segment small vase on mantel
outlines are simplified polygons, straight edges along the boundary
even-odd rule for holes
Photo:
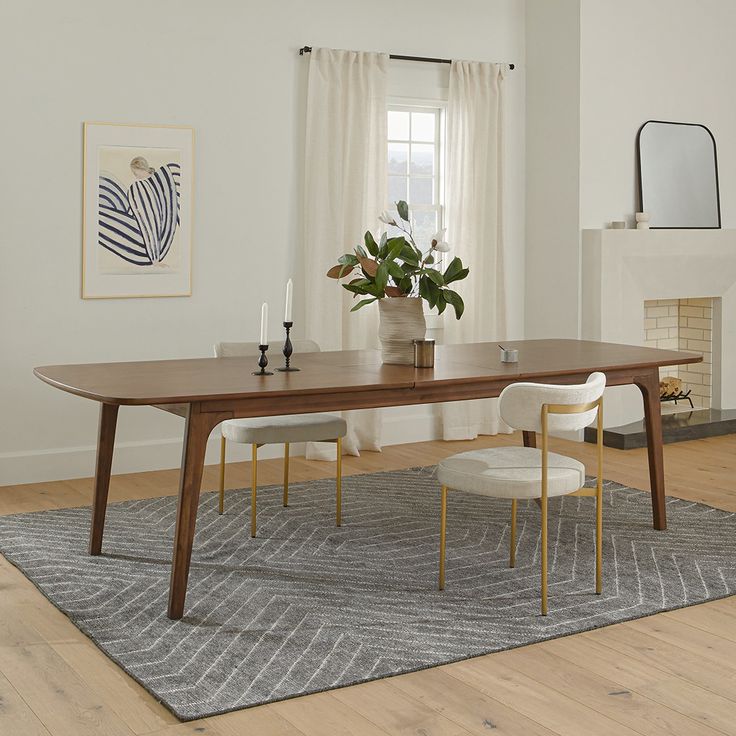
[[[382,347],[382,363],[387,364],[410,365],[414,363],[414,354],[413,339],[424,339],[426,332],[426,324],[423,307],[423,300],[418,297],[398,297],[378,299],[380,320],[379,329],[379,337]]]

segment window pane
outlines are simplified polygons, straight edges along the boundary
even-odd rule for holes
[[[410,197],[409,202],[412,204],[433,204],[433,198],[434,180],[431,178],[411,178],[410,183]]]
[[[388,191],[389,200],[392,204],[400,200],[407,200],[407,178],[398,176],[389,176]]]
[[[436,113],[413,112],[411,115],[411,137],[413,141],[432,142],[435,140],[436,130]]]
[[[388,138],[391,140],[409,140],[409,112],[395,111],[388,111]]]
[[[434,175],[435,146],[431,144],[413,144],[411,148],[411,166],[410,173],[415,174]]]
[[[433,210],[429,211],[418,210],[413,212],[414,218],[413,228],[415,240],[419,248],[424,252],[428,250],[431,244],[431,238],[437,231],[437,212]]]
[[[407,168],[409,145],[404,143],[388,143],[388,172],[391,174],[407,174]]]

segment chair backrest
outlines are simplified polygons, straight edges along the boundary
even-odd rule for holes
[[[585,404],[596,401],[602,396],[606,382],[605,373],[593,372],[584,384],[570,385],[555,385],[535,383],[515,383],[505,388],[501,393],[499,399],[499,409],[502,419],[514,429],[538,432],[542,432],[541,415],[543,405],[572,405]],[[582,429],[592,423],[597,415],[597,407],[585,412],[570,414],[548,414],[548,431],[572,431]]]
[[[219,342],[214,345],[214,349],[215,357],[246,357],[259,355],[259,346],[258,342]],[[311,340],[292,340],[294,353],[320,352],[320,348],[318,344]]]

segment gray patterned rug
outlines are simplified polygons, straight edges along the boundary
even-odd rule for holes
[[[539,517],[536,505],[520,504],[517,569],[507,568],[509,502],[452,492],[448,504],[447,590],[436,591],[440,493],[431,468],[347,477],[344,482],[344,527],[334,528],[334,481],[324,480],[292,485],[289,509],[282,508],[280,487],[263,488],[259,494],[259,538],[248,535],[249,491],[228,492],[225,516],[217,515],[216,493],[202,494],[185,618],[174,623],[165,616],[175,509],[173,496],[125,502],[110,506],[102,557],[86,555],[90,509],[78,508],[0,517],[0,551],[106,653],[181,719],[187,720],[467,658],[722,597],[736,592],[736,516],[699,504],[668,498],[669,531],[652,531],[649,494],[608,482],[605,497],[604,595],[594,596],[594,500],[574,497],[550,502],[550,616],[539,616]]]

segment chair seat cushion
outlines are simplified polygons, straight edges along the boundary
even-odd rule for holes
[[[315,413],[281,416],[235,419],[222,422],[222,435],[228,440],[240,443],[261,445],[313,441],[334,440],[345,435],[347,430],[346,422],[341,416]]]
[[[446,458],[439,463],[437,473],[439,482],[451,489],[495,497],[512,498],[541,498],[541,453],[540,449],[521,447],[501,447],[470,451]],[[563,495],[576,491],[585,483],[585,466],[573,458],[548,452],[548,497]]]

